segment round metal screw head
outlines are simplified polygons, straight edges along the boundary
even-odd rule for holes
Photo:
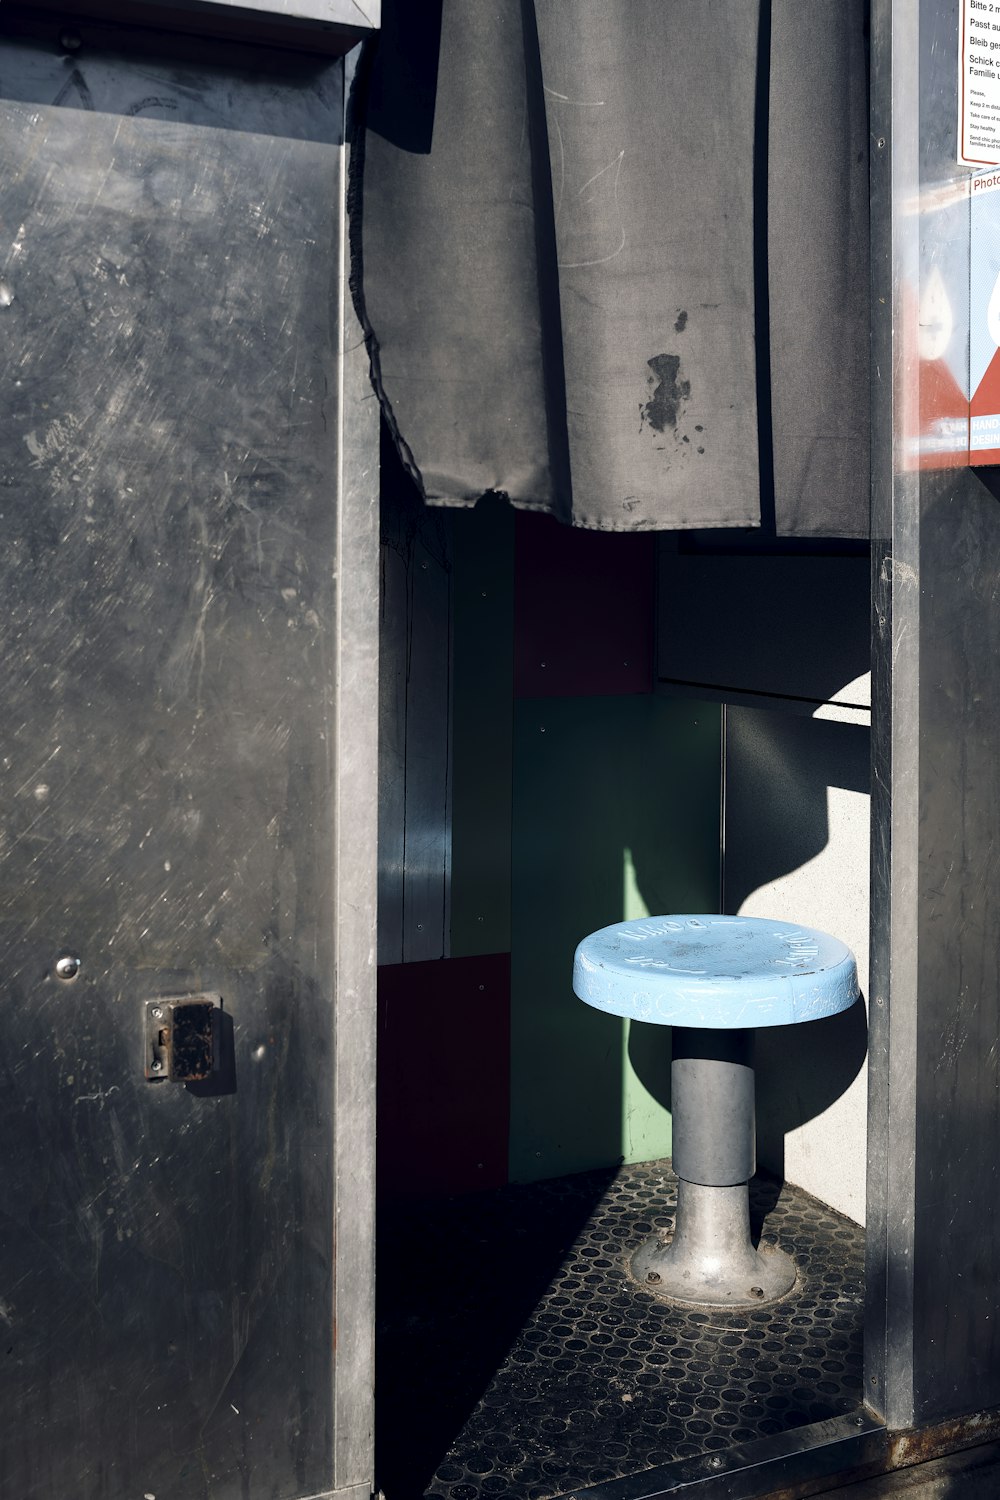
[[[162,1018],[163,1012],[161,1006],[152,1006],[150,1013],[154,1019],[158,1019]]]
[[[653,1271],[647,1272],[647,1282],[657,1284],[661,1279],[660,1273]]]
[[[55,972],[58,978],[64,981],[68,981],[76,978],[80,970],[81,964],[78,957],[67,955],[58,959],[55,965]]]
[[[755,1286],[750,1288],[750,1294],[756,1298],[762,1298],[764,1295],[764,1290],[760,1287]]]
[[[151,1072],[157,1072],[162,1071],[162,1063],[158,1060],[154,1060],[151,1064]]]

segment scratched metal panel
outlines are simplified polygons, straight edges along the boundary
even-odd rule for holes
[[[80,15],[141,24],[160,31],[179,31],[222,38],[231,43],[236,40],[260,41],[338,56],[372,33],[380,24],[381,0],[35,0],[32,10],[54,12],[53,23],[58,27]]]
[[[247,10],[317,22],[349,24],[373,27],[378,25],[381,0],[318,0],[200,0],[200,8],[217,10],[221,12]],[[186,0],[191,6],[192,0]]]
[[[52,18],[29,7],[3,5],[0,15],[0,99],[136,118],[170,120],[196,126],[335,145],[343,138],[341,70],[328,59],[228,42],[223,48],[199,38],[164,34],[150,28],[126,28],[84,18],[71,28],[57,26]]]
[[[917,455],[912,424],[913,400],[935,376],[914,315],[937,255],[968,259],[967,220],[944,238],[937,207],[965,176],[956,166],[958,0],[879,0],[873,10],[874,433],[874,704],[872,1001],[869,1200],[874,1208],[868,1256],[867,1377],[873,1404],[894,1428],[942,1422],[1000,1405],[1000,1330],[997,1325],[997,1288],[1000,1283],[1000,1059],[1000,900],[997,865],[1000,795],[996,757],[1000,730],[1000,617],[996,603],[1000,558],[999,471],[931,466],[936,456],[925,448]]]
[[[315,1495],[334,1487],[332,1352],[335,624],[338,304],[330,295],[339,270],[341,66],[313,72],[310,99],[276,61],[259,92],[243,73],[172,58],[102,54],[103,71],[40,50],[32,71],[24,40],[0,49],[4,161],[0,370],[6,419],[0,444],[0,772],[3,788],[0,878],[0,1126],[4,1147],[0,1272],[5,1330],[0,1492],[32,1499],[118,1500],[130,1494],[194,1500]],[[235,1067],[204,1090],[142,1080],[140,1005],[149,995],[218,990],[231,1026]],[[65,951],[80,955],[80,977],[62,984],[53,963]],[[64,108],[45,105],[76,71]]]
[[[920,719],[916,1099],[913,1279],[914,1406],[918,1422],[930,1422],[1000,1405],[1000,1329],[997,1325],[1000,1249],[1000,888],[997,881],[1000,810],[997,747],[1000,736],[1000,617],[995,603],[1000,564],[1000,485],[996,471],[965,470],[922,476],[920,511]]]

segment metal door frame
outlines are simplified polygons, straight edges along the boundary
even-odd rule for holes
[[[332,1316],[318,1315],[315,1333],[333,1362],[332,1411],[324,1414],[333,1431],[332,1489],[310,1500],[369,1500],[373,1478],[374,1375],[374,1208],[376,979],[375,956],[377,851],[377,727],[379,604],[378,406],[371,392],[366,351],[349,292],[349,242],[346,213],[351,127],[351,86],[358,55],[356,51],[332,66],[344,69],[344,126],[336,189],[341,229],[330,248],[331,319],[342,335],[330,410],[339,427],[337,469],[328,475],[324,503],[336,517],[336,642],[332,666],[336,693],[335,742],[327,752],[335,804],[332,903],[322,919],[338,934],[333,1004],[334,1066],[324,1086],[332,1091],[334,1129],[329,1145],[334,1178],[334,1276]],[[230,16],[231,39],[239,42],[248,9],[220,0]],[[99,0],[82,0],[77,9],[89,16],[102,11]],[[364,7],[377,18],[378,0]],[[367,26],[353,27],[353,38]]]

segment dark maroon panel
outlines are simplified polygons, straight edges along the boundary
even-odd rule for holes
[[[592,532],[568,527],[546,516],[518,511],[515,526],[515,697],[626,695],[649,692],[652,684],[654,535]]]
[[[380,1193],[394,1197],[454,1193],[503,1185],[507,1181],[510,1066],[510,955],[500,954],[380,967],[378,977],[378,1180]]]

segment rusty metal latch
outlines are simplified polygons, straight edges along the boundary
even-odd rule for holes
[[[203,994],[155,998],[144,1002],[145,1042],[145,1078],[150,1081],[170,1080],[185,1083],[207,1080],[219,1064],[219,1018],[221,1014],[221,995]]]

